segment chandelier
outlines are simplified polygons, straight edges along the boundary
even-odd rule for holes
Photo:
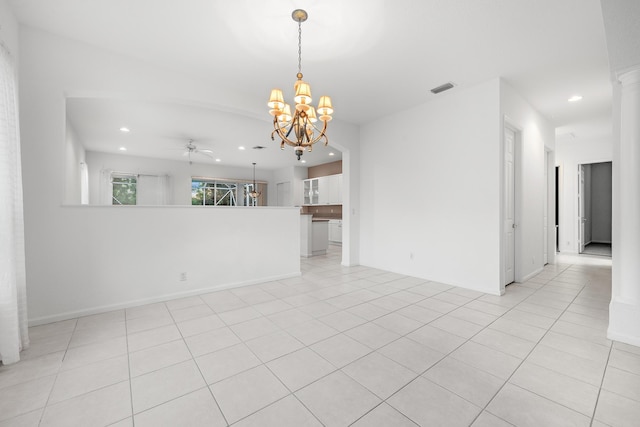
[[[303,76],[301,69],[301,23],[307,20],[308,16],[307,12],[301,9],[297,9],[292,12],[292,19],[298,23],[298,67],[297,80],[294,85],[295,94],[294,98],[295,104],[295,111],[292,117],[290,105],[285,103],[282,91],[278,89],[272,89],[268,104],[273,120],[274,130],[271,134],[271,139],[275,140],[274,136],[277,134],[281,140],[281,149],[284,150],[286,144],[294,147],[295,154],[299,161],[306,148],[310,153],[314,144],[323,138],[325,147],[328,143],[328,139],[325,133],[328,123],[332,118],[333,108],[330,96],[321,96],[316,110],[311,104],[312,100],[310,84],[302,80]],[[315,127],[318,119],[322,122],[322,128]]]
[[[250,197],[254,198],[255,199],[259,198],[261,194],[258,190],[256,183],[255,174],[255,170],[256,164],[257,163],[253,162],[253,185],[252,189],[249,193]]]

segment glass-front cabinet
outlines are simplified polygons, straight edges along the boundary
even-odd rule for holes
[[[337,174],[335,175],[326,176],[315,178],[307,179],[303,181],[303,205],[338,205],[342,204],[342,174]]]
[[[304,195],[304,205],[318,205],[319,189],[319,183],[318,178],[313,178],[315,179],[310,179],[304,180],[303,197]]]

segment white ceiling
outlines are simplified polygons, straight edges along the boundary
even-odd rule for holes
[[[297,24],[289,17],[294,8],[305,8],[310,18],[303,25],[302,70],[316,95],[331,94],[337,120],[361,124],[433,99],[430,89],[451,80],[458,89],[501,76],[564,133],[581,139],[610,135],[611,87],[600,0],[313,0],[186,0],[176,1],[136,0],[10,0],[13,9],[21,23],[188,74],[237,86],[238,93],[248,94],[247,115],[267,115],[266,100],[272,87],[290,88],[297,72]],[[163,122],[155,137],[166,137],[161,146],[167,150],[191,137],[214,148],[225,134],[178,120]],[[83,108],[69,108],[77,127],[87,126],[81,132],[90,132],[96,142],[113,106],[87,101]],[[170,111],[186,121],[195,108],[183,106],[188,114],[176,114],[176,106],[159,106],[152,116],[162,117]],[[236,157],[230,152],[223,155],[230,161],[247,163],[246,157]],[[567,99],[576,93],[585,97],[580,103],[567,103]],[[118,105],[120,110],[134,112],[139,106]],[[319,146],[307,159],[324,151]],[[225,105],[225,99],[217,99],[216,105]],[[150,120],[150,125],[157,126],[160,120]],[[326,162],[318,157],[313,164]],[[143,113],[135,119],[145,121]]]
[[[270,124],[237,114],[212,109],[208,107],[165,102],[107,98],[67,98],[67,116],[75,132],[80,136],[86,150],[127,155],[187,161],[185,146],[191,141],[199,150],[211,150],[210,154],[198,154],[190,156],[192,161],[200,163],[211,163],[229,166],[251,167],[254,161],[260,169],[277,169],[287,166],[313,166],[342,159],[341,151],[318,142],[312,152],[303,154],[304,164],[299,164],[291,147],[286,147],[283,154],[277,139],[273,143],[269,135]],[[120,132],[120,127],[126,127],[131,132]],[[119,151],[122,146],[127,151]]]

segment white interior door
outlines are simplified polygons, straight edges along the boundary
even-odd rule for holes
[[[291,197],[291,184],[287,181],[288,182],[277,183],[276,189],[277,191],[277,206],[292,206]]]
[[[504,192],[504,224],[503,228],[504,248],[504,284],[506,285],[515,281],[515,230],[517,226],[515,222],[515,142],[516,134],[512,129],[505,128],[504,133],[505,149],[504,158]]]
[[[579,253],[583,253],[585,246],[585,224],[586,220],[585,215],[585,178],[584,165],[579,165],[578,176],[578,229],[578,239]]]

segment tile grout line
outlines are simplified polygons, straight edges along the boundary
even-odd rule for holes
[[[590,423],[592,427],[595,420],[595,417],[598,406],[600,396],[606,375],[609,366],[609,362],[613,349],[613,340],[610,345],[609,351],[607,356],[607,360],[605,364],[605,368],[603,372],[602,377],[596,398]]]
[[[394,289],[394,292],[393,292],[386,294],[382,294],[376,298],[375,298],[371,300],[367,300],[363,301],[358,304],[344,308],[339,307],[335,306],[337,310],[336,312],[349,312],[348,310],[356,306],[362,305],[366,303],[370,303],[372,301],[383,298],[387,296],[392,296],[399,293],[404,291],[412,293],[410,289],[415,287],[419,285],[415,285],[410,287],[404,288],[398,288],[391,286],[389,287]],[[415,294],[425,297],[413,302],[411,302],[406,305],[402,307],[391,310],[387,313],[381,316],[379,316],[371,320],[365,319],[366,321],[364,324],[370,323],[374,323],[378,319],[382,317],[386,316],[390,314],[395,313],[405,308],[410,306],[415,305],[419,302],[433,297],[436,295],[446,292],[452,288],[450,288],[447,290],[441,291],[436,294],[431,295],[429,296],[425,296],[422,294]],[[537,347],[540,342],[547,334],[550,330],[557,322],[564,313],[567,312],[568,307],[570,307],[581,292],[586,289],[586,285],[583,285],[582,288],[578,294],[573,299],[569,304],[562,312],[562,313],[547,330],[541,339],[535,344],[534,349]],[[418,329],[438,319],[439,318],[444,316],[460,308],[465,306],[481,297],[482,295],[479,296],[461,305],[459,305],[453,310],[452,310],[448,313],[438,313],[439,315],[438,317],[429,321],[429,323],[423,323],[420,327],[415,329]],[[526,298],[510,308],[509,309],[509,310],[500,316],[497,317],[494,321],[499,319],[507,313],[514,309],[532,295],[544,288],[545,285],[546,287],[551,280],[552,282],[552,279],[545,284],[540,288],[536,290],[530,295],[526,297]],[[357,285],[353,285],[358,289],[352,289],[348,292],[340,294],[330,298],[329,299],[338,297],[361,291],[362,290],[366,289],[366,287]],[[481,332],[489,327],[493,322],[492,322],[486,326],[464,342],[447,354],[448,355],[455,350],[466,343],[472,340],[472,338]],[[398,278],[394,279],[379,283],[372,281],[368,281],[372,282],[371,286],[378,286],[388,284],[398,280],[402,280],[404,278]],[[345,282],[342,284],[348,284],[354,282],[356,282],[362,280],[366,280],[370,277],[372,277],[375,275],[368,275],[364,277],[357,277],[353,280],[347,281],[349,282]],[[385,346],[390,344],[400,339],[401,338],[405,337],[416,330],[411,330],[413,331],[410,331],[405,334],[400,335],[396,340],[394,340],[389,343],[385,344]],[[312,320],[316,320],[324,324],[326,323],[321,320],[321,318],[327,316],[317,316],[311,315],[312,319]],[[331,336],[333,337],[343,333],[351,329],[353,329],[362,325],[358,325],[344,331],[337,330],[337,334]],[[263,291],[274,297],[274,300],[278,300],[282,302],[283,298],[276,297],[267,291],[266,292],[263,288],[262,291]],[[327,289],[333,287],[338,287],[342,285],[340,284],[334,284],[334,285],[322,287],[321,289]],[[131,367],[129,357],[128,357],[129,379],[130,381],[131,379]],[[296,295],[304,295],[309,294],[309,293],[318,291],[319,289],[314,289],[308,292],[304,292]],[[439,362],[439,361],[435,363],[430,367],[421,374],[417,376],[419,376],[423,375],[425,373]],[[249,306],[253,307],[256,304],[250,304],[248,303],[243,299],[239,297],[243,302]],[[237,334],[230,327],[235,325],[227,325],[225,322],[225,326],[232,330],[232,331],[237,337]],[[310,345],[304,345],[306,346],[302,348],[307,348],[314,352],[315,353],[315,352],[314,348],[313,350]],[[376,351],[380,349],[375,349],[371,351],[366,354],[368,355],[374,352],[378,352]],[[287,332],[278,325],[276,325],[276,326],[289,335],[291,335]],[[191,352],[190,348],[189,350],[191,355],[191,359],[195,361],[195,358]],[[127,356],[129,356],[128,338],[127,341]],[[299,310],[301,306],[294,306],[296,307],[291,307],[291,309],[297,309]],[[65,351],[65,355],[66,357],[66,353],[69,349],[70,341],[67,345],[67,349]],[[318,302],[326,302],[326,299],[318,299]],[[261,313],[259,318],[262,317],[266,318],[268,316],[266,316]],[[240,342],[244,344],[247,348],[245,341],[241,339]],[[326,340],[331,338],[332,337],[328,337],[318,342],[320,342]],[[296,286],[294,285],[284,285],[289,287],[291,287],[289,288]],[[409,302],[407,300],[401,299],[404,303],[405,303]],[[407,316],[404,317],[406,317],[413,320],[417,320],[411,317]],[[183,341],[185,339],[181,332],[180,333]],[[274,403],[282,399],[280,399],[274,402],[273,402],[269,405],[267,405],[267,407]],[[74,324],[74,332],[77,327],[77,322],[75,326]],[[317,353],[316,354],[317,354],[325,360],[326,360],[323,356]],[[565,271],[569,268],[571,268],[571,266],[567,267],[566,267],[564,271]],[[173,321],[174,325],[177,325],[174,318]],[[360,359],[363,357],[366,357],[366,355],[364,356],[359,357],[361,358],[356,359],[356,361]],[[477,311],[481,313],[484,313],[481,310],[475,310]],[[125,312],[125,325],[126,323],[126,310]],[[387,329],[386,327],[379,325],[378,326],[385,328],[383,329]],[[554,277],[556,277],[563,273],[559,273]],[[403,314],[398,313],[396,314],[400,315],[404,316],[405,315]],[[128,331],[125,336],[125,338],[128,337]],[[262,362],[262,364],[266,366],[266,362]],[[389,309],[382,307],[385,311]],[[381,354],[381,356],[387,358],[385,355]],[[342,368],[338,368],[335,370],[342,370]],[[379,406],[382,402],[380,404],[375,406],[374,409]],[[248,349],[251,351],[255,354],[251,348]],[[295,391],[290,393],[295,395]],[[131,380],[130,382],[130,391],[131,389]],[[49,399],[51,395],[51,391],[49,394]],[[59,373],[60,372],[60,368],[59,367],[58,372]],[[274,373],[274,376],[279,379]],[[492,303],[486,302],[490,305]],[[213,312],[217,315],[218,315],[215,311]],[[354,314],[354,316],[358,317],[360,316],[358,316]],[[418,343],[418,344],[423,345],[425,344]],[[477,343],[481,346],[483,344]],[[611,346],[610,348],[610,355],[611,353]],[[202,375],[202,371],[200,371],[201,376]],[[469,308],[474,310],[476,309],[473,308]],[[379,274],[384,274],[384,272],[383,272]],[[330,327],[332,326],[330,325],[326,325]],[[356,340],[354,341],[358,342],[360,341]],[[285,355],[281,356],[279,357],[284,357]],[[492,314],[490,313],[486,313],[485,314]],[[78,318],[74,319],[77,321]],[[462,320],[467,320],[465,319],[459,319]],[[258,287],[257,289],[262,289]],[[269,371],[273,373],[270,369]],[[335,372],[337,371],[331,371],[333,372],[331,373]],[[56,374],[56,380],[57,378],[57,374]],[[287,388],[285,384],[285,388],[289,389]],[[133,408],[132,410],[132,415],[133,413]],[[170,315],[171,313],[169,309]],[[241,322],[239,323],[243,323],[245,322]],[[393,331],[391,332],[395,332],[397,331]],[[73,333],[72,331],[72,335],[73,337]],[[406,339],[410,339],[412,338],[408,338]],[[431,347],[425,346],[429,348]],[[501,350],[497,350],[495,351],[499,351]],[[290,354],[292,353],[288,353],[286,354]],[[525,360],[527,356],[525,356]],[[355,362],[355,361],[351,362],[351,363]],[[383,400],[383,402],[385,401],[387,400]],[[43,413],[44,415],[44,411],[43,409]],[[427,309],[426,306],[425,309]],[[260,360],[260,358],[257,359]],[[268,366],[267,369],[269,369]],[[318,268],[320,267],[315,267]],[[429,281],[424,281],[427,282]],[[570,284],[572,283],[567,283]],[[487,294],[482,294],[485,295]],[[430,310],[433,311],[435,310]],[[304,323],[306,322],[301,322]],[[470,322],[473,323],[475,322]],[[487,347],[490,348],[492,347]],[[530,351],[529,354],[531,353]],[[604,380],[604,375],[603,378]],[[52,388],[53,390],[53,385]],[[285,396],[286,397],[289,395]],[[214,399],[215,401],[215,396]],[[48,405],[48,400],[47,403]],[[41,417],[42,419],[42,414]]]
[[[567,306],[553,323],[545,332],[529,352],[522,360],[522,361],[511,374],[504,383],[485,406],[480,413],[486,411],[488,407],[494,400],[497,395],[501,392],[504,387],[525,362],[531,354],[538,346],[544,338],[551,330],[570,306],[578,297],[587,285],[582,285],[582,289],[578,293]],[[546,397],[527,389],[523,389],[544,399],[566,408],[581,415],[585,415],[558,402],[556,402]],[[544,287],[556,277],[563,273],[559,273],[552,278],[542,287],[535,291],[532,295],[543,289]],[[480,414],[477,415],[473,422],[474,422]],[[566,271],[572,264],[566,269],[562,271]],[[512,309],[518,306],[516,304]],[[488,412],[495,416],[492,412]],[[513,384],[511,385],[518,386]]]
[[[255,411],[235,421],[233,424],[235,424],[253,415],[266,408],[267,408],[289,396],[293,396],[298,402],[302,404],[305,409],[322,425],[324,425],[317,417],[295,394],[279,377],[275,372],[273,372],[266,362],[263,362],[261,358],[251,349],[233,329],[229,328],[232,332],[241,342],[256,358],[261,364],[249,369],[244,370],[236,375],[246,372],[259,366],[264,366],[280,383],[289,393],[289,394],[278,399],[261,408],[259,408]],[[302,349],[298,349],[286,354],[291,354]],[[312,351],[308,346],[301,342],[305,347]],[[272,360],[276,360],[282,357],[284,357],[287,355],[284,355]],[[220,382],[233,377],[229,377],[218,382]],[[230,425],[228,421],[226,425]],[[288,333],[288,332],[283,330],[283,332]],[[293,335],[292,337],[297,340]]]
[[[75,321],[73,329],[69,338],[69,341],[64,351],[64,354],[60,366],[55,374],[55,378],[48,395],[45,403],[42,409],[42,412],[39,419],[38,424],[40,426],[44,417],[47,408],[52,394],[58,379],[59,374],[67,354],[70,345],[77,328],[78,318],[75,318]]]
[[[130,402],[131,414],[132,426],[135,427],[136,422],[135,422],[133,402],[133,388],[132,383],[133,383],[131,375],[131,363],[130,358],[128,333],[127,316],[127,311],[128,310],[124,309],[124,320],[125,332],[126,354],[127,359],[128,379],[130,395]]]
[[[169,314],[174,322],[183,343],[191,355],[191,359],[195,365],[205,385],[204,388],[206,388],[213,399],[215,404],[223,418],[226,425],[229,426],[229,423],[219,404],[212,391],[201,369],[196,360],[196,358],[188,345],[182,332],[175,321],[173,314],[169,308],[167,307]],[[197,389],[190,392],[170,400],[169,401],[175,400],[202,389]],[[163,402],[153,407],[155,408],[162,405],[168,402]],[[170,366],[174,366],[177,364],[173,364]],[[177,363],[183,363],[182,361]],[[207,306],[206,302],[203,301]],[[146,410],[153,409],[150,408]],[[158,372],[157,371],[152,372]]]
[[[300,388],[301,389],[309,386],[327,377],[328,376],[333,374],[338,371],[342,372],[342,368],[337,367],[323,356],[315,351],[310,345],[302,344],[306,345],[302,348],[306,348],[314,353],[331,365],[336,369],[330,372],[323,376],[316,379],[310,383]],[[290,391],[290,394],[294,396],[317,420],[317,416],[298,398],[298,397],[295,393],[300,390],[292,391],[286,386],[278,376],[268,367],[266,362],[261,363],[282,383],[285,388]],[[354,329],[358,327],[364,325],[362,324],[353,327],[344,331],[337,331],[337,333],[331,336],[321,340],[313,343],[312,345],[316,344],[323,341],[330,339],[338,335],[342,334],[348,330]],[[404,306],[395,310],[390,311],[384,315],[378,317],[372,320],[362,319],[368,321],[363,324],[369,323],[373,323],[373,321],[392,313],[393,313],[415,303],[411,303],[406,306]],[[354,362],[363,358],[372,353],[377,352],[378,349],[371,349],[371,351],[355,360],[349,363],[354,363]],[[402,291],[407,289],[400,289],[390,294],[384,295],[379,296],[377,299],[383,298]],[[280,356],[272,360],[276,360],[280,358],[284,357],[302,349],[298,349],[284,355]],[[383,347],[392,343],[402,338],[406,335],[401,335],[396,339],[384,345]],[[256,353],[249,347],[245,345],[261,362],[261,360]],[[370,392],[370,390],[363,385],[358,382],[359,381],[353,380],[361,386]],[[356,307],[370,301],[364,301],[351,307]],[[340,311],[346,311],[350,307],[346,308],[341,308],[335,307]],[[361,343],[357,340],[345,334],[346,336],[367,347],[366,345]],[[376,407],[385,402],[385,400],[381,398],[381,402],[372,409]],[[245,342],[232,330],[233,333],[240,339],[243,344]],[[251,414],[247,415],[248,417],[265,408],[262,408]],[[266,406],[270,406],[280,400],[284,399],[284,397],[274,402]],[[421,301],[431,297],[425,297],[419,301]],[[286,330],[282,329],[282,331],[290,335]],[[254,368],[250,368],[241,372],[245,372]],[[311,319],[321,321],[319,318],[315,318]],[[437,293],[445,292],[450,289],[448,289]],[[376,396],[375,393],[371,393],[375,396],[379,398],[379,396]],[[370,412],[371,411],[367,411],[363,416]],[[443,314],[437,318],[444,316],[446,314]],[[388,358],[382,354],[380,355],[388,359]],[[299,309],[299,306],[293,308]],[[324,425],[319,419],[318,420],[319,422]],[[385,283],[389,283],[395,280],[390,281]],[[350,293],[343,294],[341,295],[346,295]],[[355,290],[351,292],[358,292]],[[397,364],[398,362],[393,361]],[[396,279],[397,281],[401,279]],[[350,378],[352,377],[346,375]],[[408,332],[410,333],[414,331]],[[421,345],[423,344],[417,343]],[[399,364],[402,366],[404,365]],[[305,295],[304,294],[299,295]],[[303,322],[301,323],[307,323]],[[419,285],[414,285],[417,286]],[[318,300],[321,301],[323,300]],[[265,317],[267,316],[262,316]],[[360,316],[355,316],[358,317]],[[415,328],[418,329],[420,328]],[[395,331],[390,331],[393,332]]]

